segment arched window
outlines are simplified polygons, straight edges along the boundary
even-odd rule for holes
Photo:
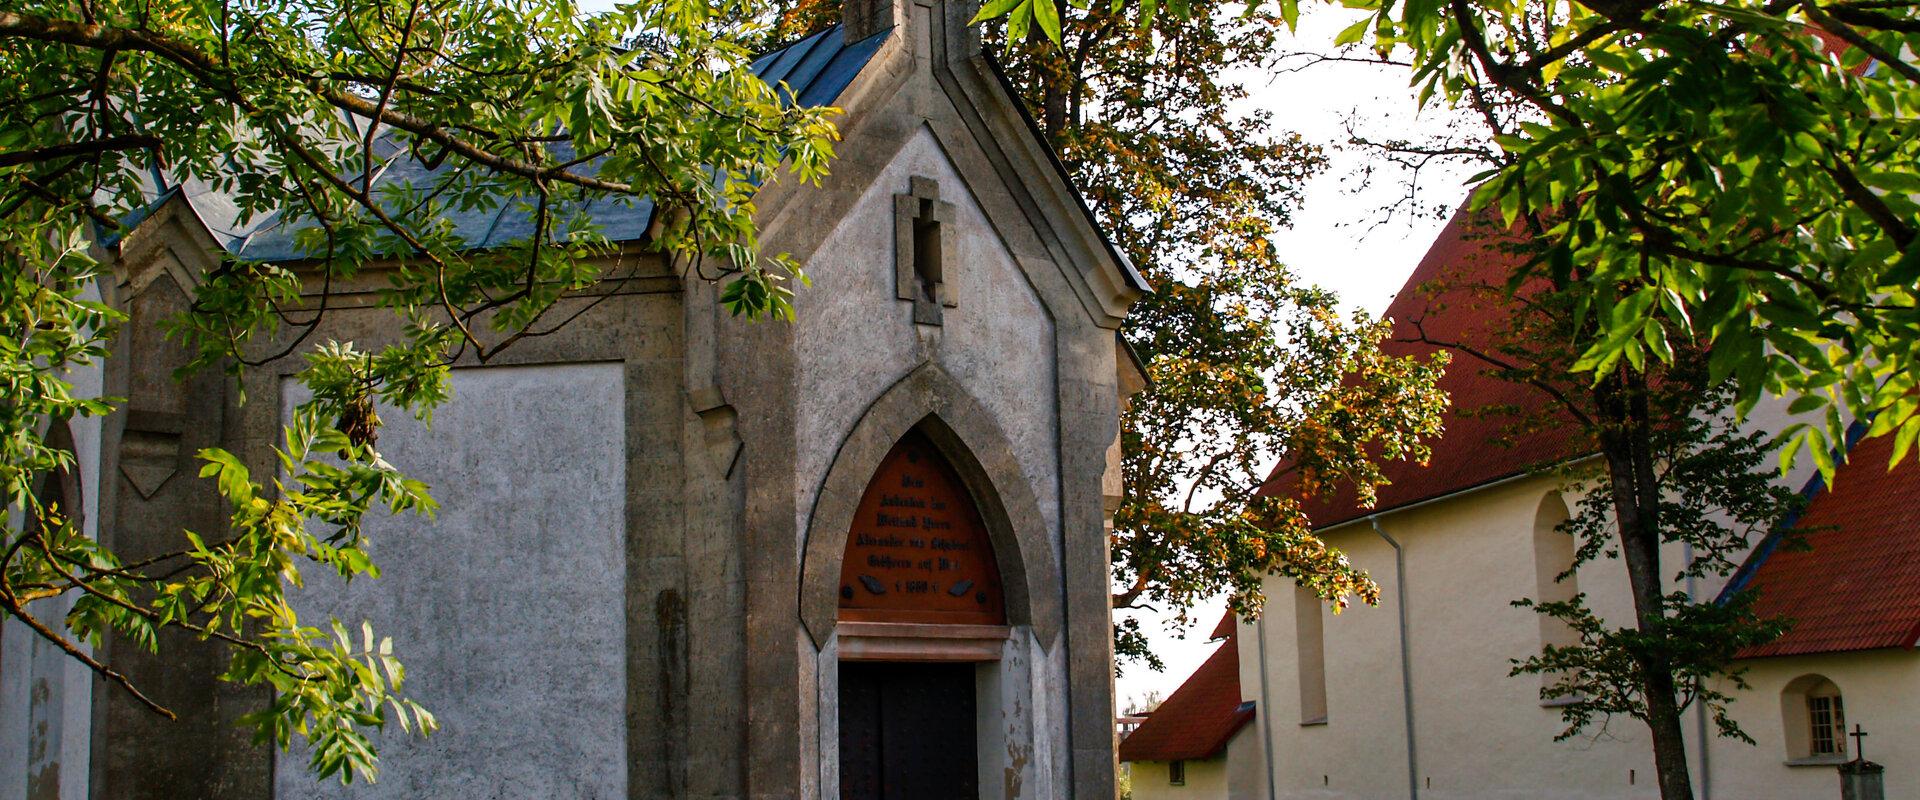
[[[1324,624],[1321,599],[1311,591],[1295,587],[1296,645],[1300,691],[1300,724],[1305,725],[1325,724],[1328,720],[1327,684],[1326,679]]]
[[[1569,517],[1568,507],[1558,492],[1551,492],[1544,497],[1537,508],[1532,534],[1536,578],[1535,601],[1541,603],[1570,601],[1578,594],[1577,576],[1573,572],[1577,546],[1574,536],[1559,529]],[[1569,647],[1579,643],[1579,636],[1565,620],[1540,613],[1538,619],[1541,646]],[[1550,685],[1562,678],[1558,674],[1542,674],[1543,684]]]
[[[1784,739],[1789,760],[1811,759],[1823,762],[1846,759],[1845,721],[1842,694],[1835,683],[1821,675],[1808,674],[1789,682],[1782,692],[1782,712]]]

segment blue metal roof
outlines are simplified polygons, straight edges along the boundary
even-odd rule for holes
[[[750,68],[770,85],[783,86],[783,100],[815,108],[834,102],[877,51],[891,31],[882,31],[858,42],[846,43],[837,25],[756,58]],[[238,219],[237,206],[227,197],[189,180],[185,186],[156,184],[149,200],[124,219],[122,232],[142,220],[179,190],[223,247],[233,254],[257,261],[293,261],[307,256],[295,243],[299,231],[315,225],[309,218],[289,223],[279,213],[245,223]],[[533,234],[533,198],[501,195],[495,201],[472,209],[447,209],[441,216],[469,247],[483,249],[525,239]],[[455,178],[459,167],[447,162],[430,169],[402,148],[390,147],[371,185],[386,203],[397,203],[399,193],[428,193],[442,181]],[[581,210],[601,234],[613,241],[640,241],[651,224],[655,208],[650,199],[601,199],[573,208],[555,209],[554,219],[563,219]],[[347,120],[357,127],[362,120]]]

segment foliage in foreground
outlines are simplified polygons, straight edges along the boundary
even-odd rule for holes
[[[1413,89],[1423,102],[1452,108],[1485,125],[1478,142],[1428,150],[1482,164],[1485,183],[1474,199],[1540,245],[1506,289],[1545,279],[1564,295],[1577,353],[1564,366],[1602,414],[1597,438],[1614,492],[1614,526],[1628,563],[1640,631],[1658,630],[1669,616],[1660,600],[1660,512],[1649,428],[1661,418],[1642,402],[1651,386],[1689,352],[1705,352],[1703,388],[1729,387],[1738,418],[1767,395],[1793,398],[1789,411],[1816,417],[1780,433],[1782,466],[1804,452],[1830,480],[1851,418],[1869,422],[1869,435],[1892,435],[1895,464],[1920,440],[1920,203],[1912,109],[1920,105],[1920,69],[1901,57],[1920,46],[1920,3],[1850,0],[1621,0],[1413,3],[1347,0],[1366,15],[1336,40],[1411,63]],[[1658,648],[1635,647],[1663,797],[1675,800],[1692,796],[1679,727],[1674,675]],[[1016,39],[1032,30],[1059,42],[1061,4],[1053,0],[994,0],[980,18],[1006,17]],[[1186,2],[1168,2],[1166,10],[1194,25],[1210,25]],[[1251,4],[1295,21],[1299,0]],[[1159,0],[1139,0],[1141,14],[1154,17]]]
[[[1751,741],[1727,713],[1733,690],[1745,686],[1733,659],[1741,649],[1770,641],[1784,630],[1780,622],[1757,617],[1750,593],[1697,597],[1697,586],[1731,575],[1757,541],[1777,529],[1798,510],[1802,497],[1777,483],[1774,442],[1767,432],[1743,430],[1731,382],[1711,376],[1709,351],[1697,341],[1681,342],[1670,361],[1649,363],[1640,372],[1618,362],[1596,383],[1573,367],[1604,327],[1573,312],[1583,296],[1577,273],[1566,279],[1533,280],[1511,294],[1508,286],[1444,280],[1427,290],[1483,299],[1505,316],[1491,320],[1486,337],[1435,338],[1420,319],[1411,320],[1414,340],[1455,350],[1468,367],[1525,387],[1534,401],[1469,412],[1511,416],[1507,434],[1518,437],[1550,430],[1565,438],[1558,465],[1543,466],[1579,501],[1558,532],[1575,538],[1574,559],[1554,581],[1572,581],[1580,567],[1604,558],[1622,562],[1633,613],[1625,620],[1601,618],[1587,605],[1586,594],[1516,601],[1554,620],[1566,635],[1550,637],[1538,654],[1515,660],[1512,675],[1548,675],[1541,698],[1557,701],[1566,725],[1562,739],[1607,726],[1614,716],[1636,719],[1648,726],[1663,792],[1675,798],[1688,782],[1680,714],[1697,702],[1712,716],[1722,736]],[[1504,251],[1520,255],[1542,245],[1525,227],[1497,236],[1483,223],[1471,234],[1489,254]]]
[[[1446,357],[1399,358],[1379,350],[1391,330],[1385,321],[1342,311],[1336,296],[1300,282],[1285,266],[1271,239],[1299,205],[1305,182],[1325,164],[1319,148],[1275,127],[1269,112],[1243,110],[1247,79],[1270,71],[1284,20],[1259,8],[1239,17],[1228,3],[1200,3],[1186,21],[1101,4],[1063,10],[1059,41],[1023,37],[1013,24],[988,36],[1011,79],[1118,246],[1154,285],[1154,293],[1136,305],[1122,333],[1145,364],[1150,382],[1123,414],[1124,499],[1114,515],[1115,609],[1157,606],[1183,625],[1195,602],[1223,594],[1236,615],[1258,614],[1266,575],[1283,575],[1340,609],[1353,600],[1376,603],[1379,589],[1369,576],[1313,534],[1302,497],[1347,490],[1370,505],[1385,460],[1425,458],[1446,401],[1435,387]],[[1119,654],[1153,661],[1135,619],[1122,618],[1115,629]],[[1147,25],[1150,36],[1122,36],[1116,32]],[[1302,490],[1262,493],[1269,484]]]
[[[550,334],[596,302],[575,293],[625,276],[616,249],[584,216],[585,205],[657,201],[664,222],[652,240],[703,279],[725,281],[722,299],[735,314],[782,317],[789,313],[787,281],[803,277],[790,258],[758,252],[752,195],[785,167],[801,181],[818,180],[831,153],[830,110],[792,108],[748,70],[749,0],[641,0],[587,16],[566,0],[82,0],[76,3],[29,1],[0,5],[0,373],[0,484],[7,502],[0,514],[0,608],[155,713],[173,716],[97,654],[125,645],[157,650],[164,629],[179,629],[226,647],[233,655],[225,679],[274,689],[272,704],[247,718],[262,739],[287,748],[296,734],[310,740],[314,773],[373,779],[377,763],[367,732],[389,724],[430,732],[434,718],[400,694],[405,671],[370,626],[304,623],[285,594],[315,573],[348,580],[379,575],[362,545],[367,513],[432,513],[432,499],[375,450],[376,402],[424,417],[448,398],[447,367],[457,361],[485,361],[525,337]],[[230,195],[245,221],[278,214],[310,259],[297,268],[227,258],[204,281],[171,333],[196,353],[193,367],[239,371],[293,354],[305,362],[297,378],[312,397],[294,409],[273,463],[250,465],[217,448],[198,454],[232,511],[226,530],[183,531],[177,549],[131,563],[89,537],[48,485],[70,476],[75,458],[57,434],[75,418],[111,413],[115,399],[78,395],[69,377],[106,359],[120,314],[90,293],[112,279],[108,243],[155,200],[154,175]],[[308,338],[324,327],[334,287],[377,267],[390,279],[378,300],[405,333],[374,350]],[[480,252],[444,222],[444,212],[501,209],[529,220],[530,236]],[[373,182],[388,161],[409,156],[438,169],[415,181]]]
[[[1677,341],[1697,339],[1714,346],[1709,367],[1715,380],[1735,379],[1736,410],[1744,413],[1765,394],[1796,397],[1796,411],[1824,417],[1783,434],[1786,462],[1804,449],[1830,477],[1848,419],[1871,419],[1871,435],[1894,434],[1896,464],[1920,437],[1920,398],[1914,392],[1920,346],[1920,174],[1912,168],[1920,149],[1910,116],[1920,99],[1920,68],[1898,57],[1920,45],[1920,4],[1909,2],[1796,2],[1643,0],[1413,3],[1359,0],[1344,4],[1368,13],[1334,42],[1411,60],[1413,87],[1423,103],[1445,104],[1485,123],[1481,146],[1457,146],[1442,154],[1482,163],[1488,183],[1475,202],[1499,209],[1509,222],[1530,217],[1544,248],[1514,283],[1532,275],[1571,276],[1578,264],[1582,296],[1573,312],[1600,320],[1605,334],[1589,342],[1572,368],[1598,378],[1619,361],[1635,369],[1672,360]],[[998,0],[983,7],[981,20],[1005,16],[1017,39],[1035,28],[1057,42],[1063,29],[1056,0]],[[1197,27],[1213,24],[1194,5],[1167,3],[1171,15]],[[1272,8],[1291,23],[1299,13],[1299,0],[1254,3],[1250,14]],[[1158,0],[1140,0],[1141,15],[1154,17]],[[1139,31],[1114,31],[1113,40],[1139,36]]]

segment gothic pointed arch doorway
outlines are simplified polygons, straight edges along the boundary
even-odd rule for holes
[[[980,663],[997,659],[1006,634],[1006,599],[993,543],[978,503],[947,456],[918,428],[909,430],[881,460],[859,501],[849,528],[841,568],[837,618],[843,630],[893,629],[895,648],[843,648],[838,674],[840,795],[843,800],[972,800],[979,797],[978,728]]]
[[[911,371],[875,399],[846,432],[817,486],[808,520],[799,591],[800,618],[816,657],[807,672],[818,724],[800,733],[819,754],[820,796],[989,800],[1062,795],[1048,764],[1062,763],[1065,737],[1067,652],[1061,622],[1062,583],[1057,557],[1058,533],[1036,496],[1051,466],[1020,457],[997,418],[936,363],[928,362]],[[875,765],[900,764],[891,778]],[[939,771],[914,764],[939,759]],[[904,782],[923,776],[932,787]],[[862,574],[885,592],[872,592]],[[862,743],[887,749],[861,752]]]

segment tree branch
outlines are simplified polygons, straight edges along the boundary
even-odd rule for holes
[[[159,150],[162,141],[156,136],[143,134],[127,134],[10,152],[0,152],[0,167],[10,167],[65,158],[100,155],[109,152],[146,149]]]
[[[108,681],[120,687],[136,700],[153,711],[171,720],[179,719],[175,713],[150,698],[133,685],[129,679],[96,659],[28,613],[11,593],[0,587],[0,604],[12,615],[40,636],[70,656],[79,661]]]
[[[1848,25],[1827,14],[1814,2],[1802,2],[1800,6],[1809,20],[1867,54],[1882,65],[1894,70],[1912,82],[1920,83],[1920,70],[1897,55],[1884,49]]]

